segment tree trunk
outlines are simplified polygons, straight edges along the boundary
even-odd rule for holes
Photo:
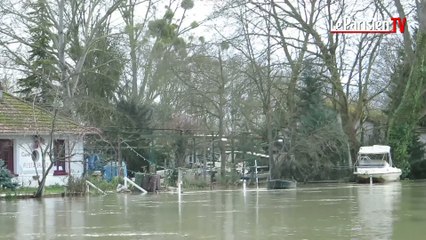
[[[220,154],[221,160],[221,177],[224,177],[225,175],[226,159],[227,161],[226,156],[225,145],[223,135],[223,130],[224,126],[223,122],[223,118],[222,116],[219,120],[219,138],[218,136]]]
[[[48,174],[53,167],[54,166],[54,162],[51,162],[49,166],[46,170],[44,174],[43,172],[42,178],[39,182],[39,184],[37,190],[34,195],[34,198],[39,198],[43,197],[44,193],[45,185]],[[42,157],[43,159],[46,157]]]
[[[138,43],[135,37],[135,28],[133,19],[134,9],[134,5],[133,7],[132,5],[131,10],[128,11],[131,16],[129,16],[129,24],[127,25],[128,31],[128,35],[130,47],[130,56],[131,66],[132,82],[131,95],[134,100],[136,100],[138,96],[138,74],[137,51],[137,45]]]
[[[231,167],[232,176],[235,176],[236,172],[235,163],[235,150],[234,141],[234,137],[235,136],[231,135],[231,157],[232,169]]]
[[[180,130],[180,132],[177,138],[176,143],[175,155],[176,161],[176,167],[184,167],[185,163],[185,157],[187,145],[187,140],[183,133],[183,130]]]
[[[219,113],[219,144],[221,160],[221,175],[222,179],[225,175],[226,165],[226,158],[225,145],[223,140],[224,134],[224,121],[225,115],[224,110],[226,106],[225,91],[225,84],[226,82],[223,69],[223,63],[221,54],[221,50],[219,50],[219,61],[220,73],[219,100],[219,109],[218,107]]]
[[[118,139],[117,144],[117,153],[118,169],[118,175],[119,177],[123,177],[124,175],[123,176],[122,162],[121,145],[121,141],[122,140]]]
[[[272,111],[271,107],[269,104],[266,114],[267,134],[268,148],[268,152],[269,158],[268,156],[269,166],[269,180],[273,179],[274,178],[280,178],[280,177],[275,166],[274,158],[273,153],[273,148],[274,144],[273,140],[271,114],[272,114],[271,110]]]

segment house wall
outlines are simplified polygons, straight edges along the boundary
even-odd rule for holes
[[[41,152],[47,147],[46,144],[42,144],[39,148],[34,149],[34,140],[32,136],[1,136],[2,139],[13,139],[14,151],[14,174],[18,176],[13,179],[22,186],[26,186],[37,187],[37,181],[34,177],[37,171],[40,176],[42,173],[42,158]],[[70,161],[66,161],[66,172],[71,175],[78,177],[82,176],[84,170],[83,159],[83,142],[81,137],[75,136],[55,136],[55,139],[65,139],[65,157],[69,156]],[[54,169],[51,169],[46,180],[46,186],[58,184],[61,185],[65,185],[68,180],[68,175],[54,176]],[[40,155],[39,161],[34,162],[32,159],[32,153],[35,149]],[[49,157],[46,153],[45,162],[45,167],[47,168],[51,162]],[[45,141],[45,143],[49,142],[49,136],[41,136]],[[34,164],[38,167],[36,171]]]

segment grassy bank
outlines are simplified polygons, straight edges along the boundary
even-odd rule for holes
[[[56,185],[50,186],[45,187],[44,197],[61,196],[80,196],[85,194],[85,185],[86,187],[85,179],[70,179],[67,186]],[[6,199],[23,198],[31,198],[38,189],[35,187],[19,187],[14,190],[6,189],[0,189],[0,198]],[[105,181],[101,179],[95,178],[90,178],[86,180],[88,180],[97,186],[97,187],[106,192],[110,192],[114,191],[119,183],[123,183],[121,178],[115,178],[110,182]],[[91,191],[90,194],[100,194],[96,191]]]
[[[14,190],[6,189],[0,189],[0,198],[4,198],[8,199],[13,198],[25,198],[32,197],[37,190],[37,188],[33,187],[20,187],[13,191]],[[65,191],[65,186],[55,185],[51,186],[49,186],[45,188],[45,196],[58,196],[62,195]]]

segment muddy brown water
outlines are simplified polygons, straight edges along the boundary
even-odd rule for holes
[[[41,200],[28,199],[24,200],[0,201],[0,239],[178,239],[311,239],[315,240],[320,239],[426,239],[426,182],[400,182],[396,183],[370,185],[352,184],[304,185],[292,190],[269,191],[264,189],[255,190],[211,191],[185,192],[181,195],[166,193],[147,195],[113,194],[104,196],[72,198],[48,198]]]

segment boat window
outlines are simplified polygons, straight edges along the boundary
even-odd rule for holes
[[[387,159],[387,154],[363,154],[359,156],[359,165],[369,165],[369,166],[373,165],[377,166],[379,165],[383,165]]]

